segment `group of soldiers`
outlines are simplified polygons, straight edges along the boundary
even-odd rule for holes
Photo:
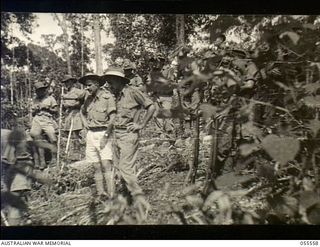
[[[97,199],[102,200],[111,199],[114,195],[114,168],[118,171],[122,182],[130,193],[131,201],[138,208],[139,212],[146,212],[150,207],[138,182],[136,172],[136,160],[138,151],[139,131],[145,127],[154,114],[155,108],[153,102],[145,93],[138,89],[140,83],[137,77],[129,74],[127,78],[122,67],[110,66],[102,77],[95,74],[88,74],[78,79],[67,75],[62,81],[63,85],[67,92],[61,95],[62,103],[66,110],[65,129],[71,130],[79,138],[79,131],[86,129],[86,149],[85,153],[86,161],[94,167],[94,178],[96,187]],[[56,166],[57,149],[52,147],[57,147],[57,131],[58,127],[55,117],[59,110],[59,106],[50,91],[50,84],[41,82],[35,82],[35,95],[32,106],[33,117],[29,136],[35,142],[40,142],[45,137],[51,148],[45,148],[51,151],[51,161],[49,166]],[[24,170],[18,182],[21,186],[18,191],[30,189],[29,171]],[[2,160],[8,164],[10,141],[14,138],[9,130],[3,149]],[[41,171],[46,168],[45,161],[41,161],[41,152],[45,149],[37,147],[33,157],[40,159],[35,163]],[[11,224],[17,224],[22,213],[18,210],[10,210],[8,218]],[[15,181],[11,181],[9,191],[16,192]],[[80,89],[75,86],[78,81],[85,89]],[[145,109],[144,114],[140,118],[141,109]],[[17,156],[19,161],[22,156],[20,151]],[[126,72],[130,73],[131,67]],[[13,152],[17,153],[17,147]]]
[[[157,59],[145,83],[136,72],[136,65],[126,58],[121,67],[117,65],[110,66],[102,76],[95,74],[88,74],[78,79],[69,75],[62,80],[62,86],[66,91],[61,96],[62,103],[66,113],[64,129],[73,134],[76,143],[74,149],[79,149],[81,145],[81,131],[85,130],[86,159],[94,168],[94,179],[98,198],[105,200],[114,196],[114,170],[118,171],[122,181],[131,194],[134,203],[141,212],[146,212],[150,207],[140,186],[137,178],[136,161],[138,153],[139,133],[153,117],[158,127],[169,134],[176,130],[172,120],[179,111],[193,115],[198,111],[200,104],[207,102],[219,106],[237,90],[249,94],[255,86],[258,78],[258,69],[252,61],[246,58],[246,51],[232,50],[232,65],[240,74],[229,69],[223,67],[225,60],[230,63],[224,47],[225,35],[220,35],[216,40],[213,47],[198,61],[190,57],[190,49],[183,47],[177,53],[174,59],[168,63],[166,59],[162,57]],[[37,144],[45,137],[51,146],[43,147],[51,151],[51,167],[57,164],[57,135],[58,125],[55,119],[59,111],[59,106],[52,93],[48,83],[39,81],[34,84],[36,95],[32,103],[32,113],[33,117],[30,132],[30,136]],[[36,148],[33,153],[35,165],[42,170],[47,166],[43,158],[44,148]],[[228,89],[229,94],[220,100],[218,96],[219,84]],[[82,89],[77,87],[78,82],[83,85]],[[2,153],[2,160],[6,155]],[[19,210],[14,217],[20,214]],[[27,184],[25,189],[30,189]]]

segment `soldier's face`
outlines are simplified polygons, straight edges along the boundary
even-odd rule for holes
[[[97,81],[91,80],[87,80],[86,85],[86,90],[92,95],[96,94],[99,88],[99,83]]]
[[[70,80],[66,82],[65,85],[69,90],[73,85],[73,81]]]
[[[108,83],[110,84],[110,87],[112,91],[116,93],[120,92],[125,85],[120,78],[116,77],[111,78],[113,79],[109,79]]]
[[[46,94],[48,90],[47,89],[49,88],[40,88],[36,90],[36,95],[37,93],[38,97],[44,97]]]

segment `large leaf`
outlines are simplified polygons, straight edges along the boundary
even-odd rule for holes
[[[307,123],[306,125],[312,132],[314,137],[316,137],[317,134],[320,128],[320,121],[318,119],[314,119],[310,121],[308,125]]]
[[[298,140],[291,137],[279,137],[275,135],[269,135],[263,139],[261,145],[270,156],[281,164],[285,164],[289,161],[294,159],[298,152],[300,147],[300,144]]]
[[[303,99],[305,104],[310,107],[316,108],[320,108],[320,95],[316,95],[318,96],[308,96]]]

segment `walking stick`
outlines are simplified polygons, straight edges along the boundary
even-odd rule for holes
[[[66,147],[65,153],[68,157],[68,151],[70,144],[71,135],[73,130],[74,119],[72,116],[71,121],[68,137]]]
[[[59,116],[58,131],[58,135],[57,152],[57,165],[59,168],[60,164],[60,153],[61,137],[61,133],[62,117],[62,100],[63,102],[62,98],[60,101],[59,112]],[[62,87],[61,90],[61,95],[64,95],[64,87]]]

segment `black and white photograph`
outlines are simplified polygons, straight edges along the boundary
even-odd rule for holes
[[[320,225],[320,15],[274,15],[106,13],[71,13],[1,12],[1,226],[93,226],[128,225]]]

